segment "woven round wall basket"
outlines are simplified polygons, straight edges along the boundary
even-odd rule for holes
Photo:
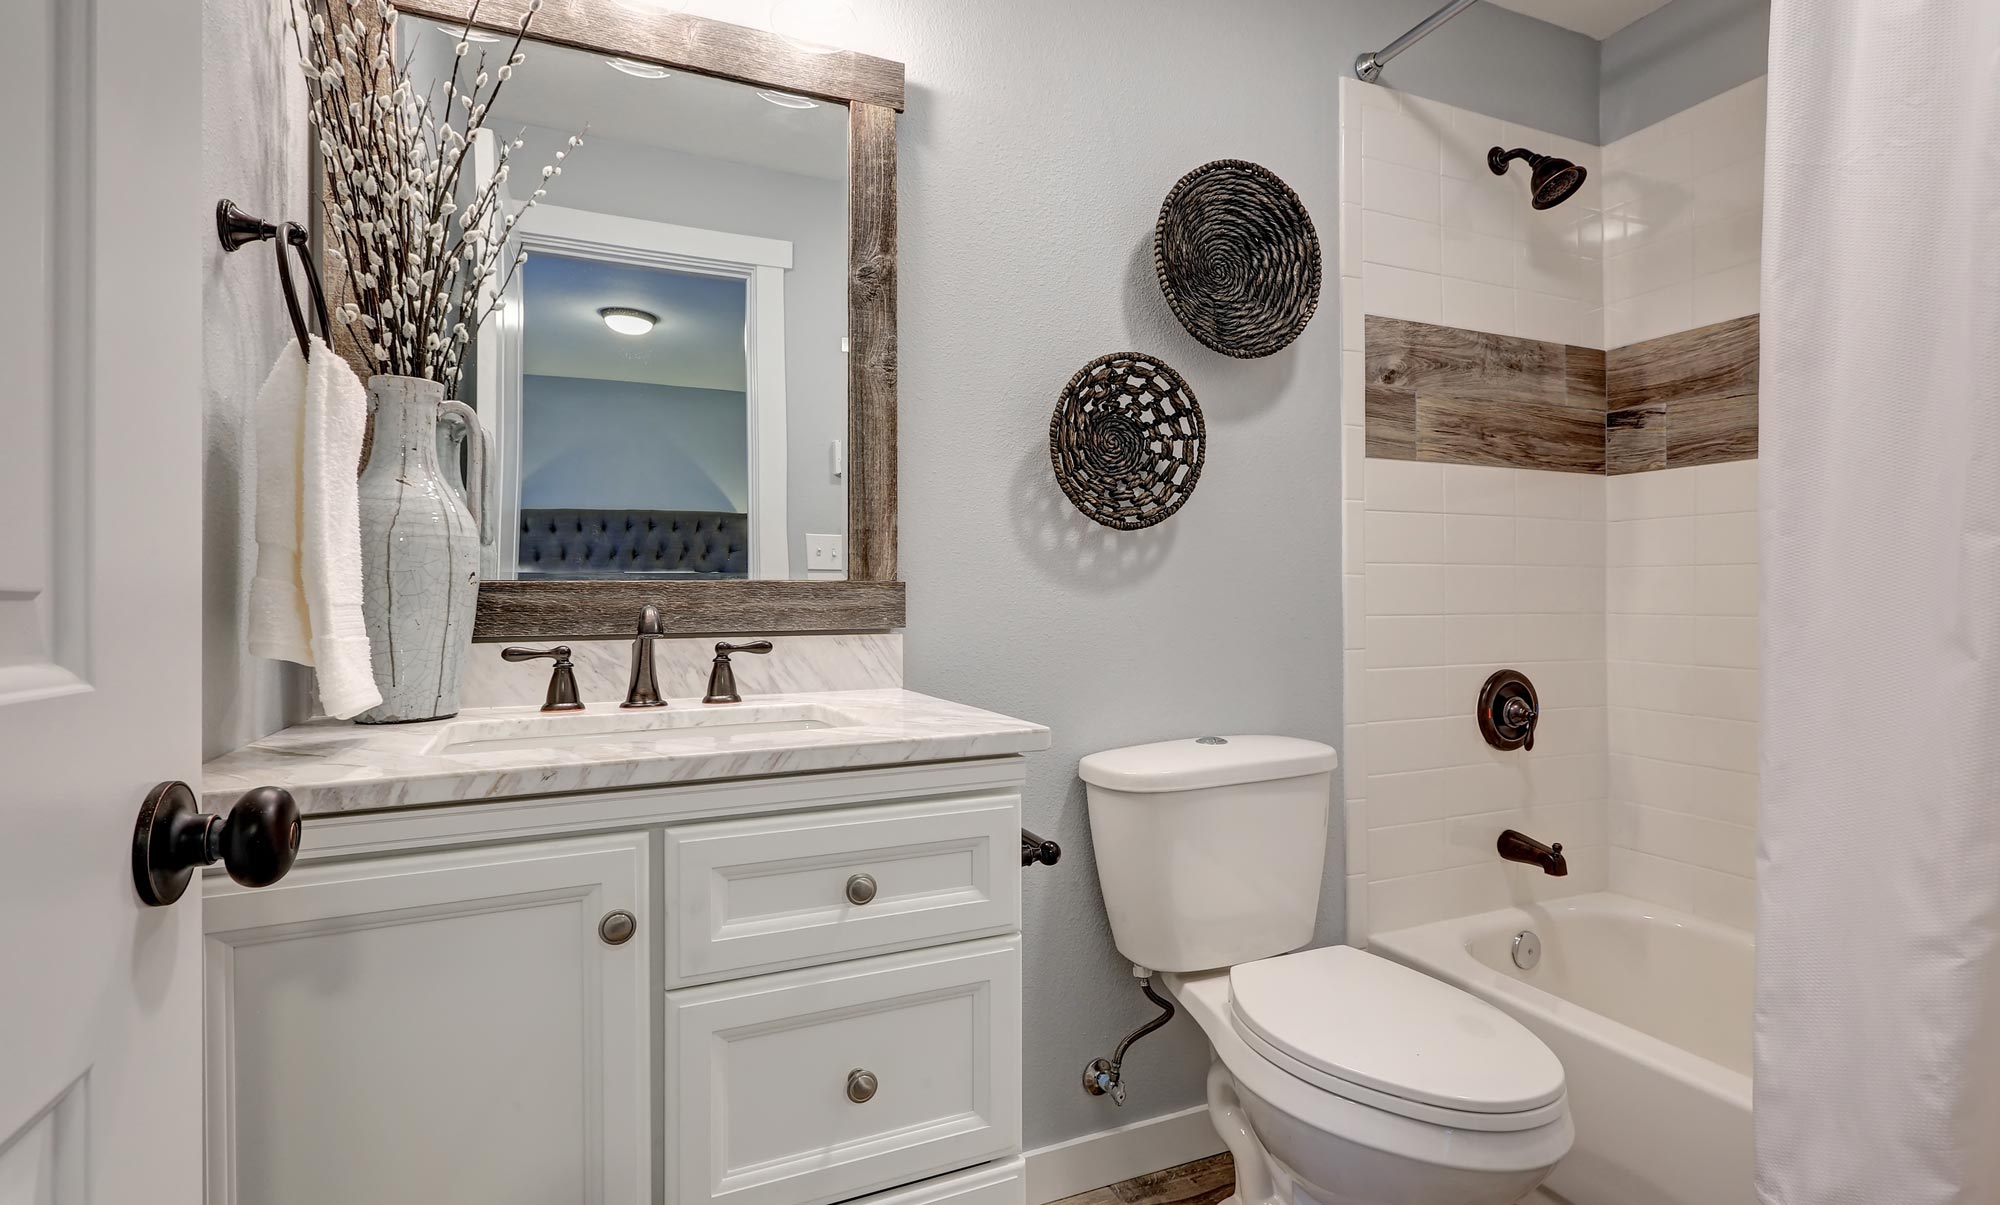
[[[1198,483],[1205,453],[1205,427],[1201,409],[1184,379],[1161,360],[1135,351],[1102,356],[1074,374],[1059,398],[1050,425],[1050,457],[1061,489],[1078,510],[1099,524],[1119,530],[1140,530],[1165,521],[1186,502]]]
[[[1190,171],[1167,195],[1156,226],[1154,256],[1160,286],[1173,313],[1195,338],[1215,351],[1238,358],[1258,358],[1277,353],[1297,339],[1314,316],[1322,287],[1322,251],[1315,227],[1298,195],[1271,171],[1246,161],[1221,160]]]

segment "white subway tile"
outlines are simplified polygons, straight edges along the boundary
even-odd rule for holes
[[[1697,564],[1753,564],[1757,562],[1758,536],[1757,516],[1751,512],[1702,515],[1697,519],[1696,536]]]
[[[1372,511],[1398,511],[1437,513],[1444,511],[1444,466],[1422,462],[1371,458],[1366,460],[1365,473],[1367,506]]]
[[[1449,771],[1441,769],[1427,769],[1417,771],[1370,775],[1367,788],[1371,799],[1369,815],[1372,822],[1383,824],[1408,823],[1439,818],[1447,814],[1442,808],[1443,790]]]
[[[1370,721],[1382,721],[1447,718],[1444,690],[1445,671],[1438,667],[1366,670],[1366,688],[1371,708]]]
[[[1694,768],[1685,763],[1614,752],[1609,759],[1609,796],[1612,800],[1670,810],[1689,810],[1692,801]]]
[[[1607,637],[1605,616],[1600,611],[1576,613],[1523,613],[1518,616],[1517,635],[1522,659],[1529,661],[1601,661],[1605,654]],[[1447,604],[1451,603],[1451,580],[1447,576]]]
[[[1606,558],[1611,566],[1661,566],[1694,564],[1695,524],[1692,515],[1616,521],[1605,525]]]
[[[1341,421],[1345,427],[1365,430],[1365,352],[1342,350]]]
[[[1621,347],[1688,330],[1692,327],[1692,293],[1690,283],[1680,282],[1606,305],[1606,340],[1609,347]]]
[[[1459,179],[1448,176],[1441,180],[1439,220],[1444,227],[1512,240],[1516,226],[1515,211],[1519,204],[1518,198],[1508,192],[1503,182],[1487,173],[1483,179]]]
[[[1515,557],[1515,520],[1511,517],[1469,514],[1450,514],[1445,516],[1445,550],[1442,559],[1454,564],[1512,564]]]
[[[1728,822],[1751,826],[1755,824],[1759,781],[1757,774],[1696,766],[1689,769],[1691,785],[1688,797],[1697,813]]]
[[[1517,288],[1515,299],[1516,334],[1520,337],[1587,347],[1603,347],[1604,339],[1601,311],[1596,303],[1557,296],[1527,288]]]
[[[1760,717],[1758,674],[1756,668],[1737,668],[1713,666],[1686,666],[1689,707],[1693,713],[1727,719],[1754,722]]]
[[[1446,275],[1493,285],[1513,287],[1515,263],[1521,253],[1516,243],[1509,239],[1476,233],[1446,226],[1441,236],[1441,269]]]
[[[1515,247],[1515,287],[1594,305],[1601,305],[1604,284],[1601,264],[1596,260],[1530,243],[1517,243]]]
[[[1508,614],[1491,615],[1455,615],[1442,617],[1442,663],[1456,665],[1475,664],[1495,666],[1513,660],[1516,647],[1515,616]]]
[[[1742,875],[1728,874],[1697,867],[1692,870],[1693,892],[1692,910],[1699,916],[1746,931],[1754,930],[1756,895],[1754,879]]]
[[[1365,262],[1399,267],[1426,273],[1437,273],[1441,270],[1440,229],[1436,224],[1418,221],[1383,212],[1364,211],[1362,215],[1362,254]]]
[[[1442,169],[1446,176],[1477,182],[1498,181],[1491,173],[1487,158],[1490,149],[1501,142],[1505,134],[1502,121],[1462,109],[1456,109],[1451,112],[1449,124],[1441,133]]]
[[[1607,613],[1606,618],[1607,656],[1614,661],[1648,661],[1681,664],[1692,663],[1694,656],[1694,619],[1686,615],[1663,615]]]
[[[1435,274],[1421,273],[1378,263],[1365,263],[1363,267],[1364,304],[1368,313],[1420,322],[1439,324],[1442,316],[1441,278]]]
[[[1695,663],[1706,666],[1752,669],[1757,667],[1757,622],[1756,618],[1708,616],[1695,618]]]
[[[1583,518],[1581,496],[1588,478],[1584,475],[1537,470],[1520,470],[1516,483],[1517,513],[1524,517],[1571,519]]]
[[[1364,109],[1362,123],[1363,153],[1366,159],[1390,162],[1436,174],[1440,171],[1440,145],[1438,131],[1419,114],[1399,109],[1371,107]]]
[[[1340,185],[1340,199],[1343,203],[1360,204],[1364,198],[1365,162],[1362,151],[1362,141],[1358,129],[1343,128],[1340,135],[1341,176]]]
[[[1756,616],[1758,606],[1758,566],[1747,565],[1705,565],[1698,568],[1696,574],[1696,613],[1709,616]]]
[[[1366,576],[1366,599],[1369,615],[1437,615],[1443,613],[1443,567],[1436,564],[1397,564],[1383,563],[1369,565]]]
[[[1366,648],[1366,577],[1362,574],[1342,574],[1344,647],[1350,650],[1360,650]]]
[[[1466,565],[1448,564],[1443,567],[1442,613],[1455,615],[1511,613],[1516,610],[1515,568],[1507,565]]]
[[[1367,638],[1366,661],[1369,668],[1389,668],[1445,665],[1442,617],[1370,616],[1366,622]]]
[[[1363,266],[1357,262],[1350,265],[1343,265],[1344,269],[1350,269],[1357,275],[1344,275],[1340,282],[1340,302],[1343,351],[1360,354],[1365,352],[1365,314],[1362,281],[1358,274]]]
[[[1351,873],[1346,877],[1345,908],[1346,944],[1363,949],[1367,948],[1369,929],[1369,888],[1366,873]]]
[[[1368,779],[1366,754],[1367,744],[1367,727],[1366,723],[1348,722],[1344,728],[1344,738],[1339,757],[1344,797],[1365,798]]]
[[[1615,836],[1609,866],[1611,888],[1616,892],[1690,913],[1694,905],[1693,867],[1617,845]]]
[[[1366,873],[1369,853],[1367,809],[1366,800],[1348,799],[1343,801],[1344,838],[1347,872],[1350,876]]]
[[[1524,613],[1594,614],[1603,612],[1606,595],[1606,570],[1598,567],[1522,566],[1517,568],[1516,579],[1517,602]]]
[[[1607,570],[1606,612],[1617,614],[1691,614],[1694,609],[1694,569],[1690,566],[1628,566]]]
[[[1356,645],[1343,650],[1343,716],[1345,722],[1352,723],[1365,721],[1367,717],[1365,683],[1365,659],[1360,647]]]
[[[1700,466],[1690,470],[1694,476],[1697,513],[1710,514],[1757,510],[1758,464],[1754,459]]]
[[[1368,724],[1368,761],[1378,774],[1438,768],[1441,764],[1442,752],[1451,722],[1439,718],[1397,721],[1373,721]]]
[[[1365,255],[1364,231],[1367,214],[1357,203],[1342,203],[1339,213],[1339,260],[1344,274],[1358,275]]]
[[[1516,519],[1515,540],[1517,563],[1525,565],[1577,566],[1598,566],[1604,564],[1605,546],[1602,524],[1577,520],[1530,518]]]
[[[1442,466],[1446,512],[1459,514],[1504,516],[1514,514],[1516,470],[1502,467],[1448,464]]]
[[[1442,278],[1442,323],[1447,326],[1509,336],[1515,334],[1514,311],[1515,292],[1510,288],[1461,279],[1448,275]]]
[[[1751,213],[1695,225],[1693,231],[1693,275],[1700,276],[1760,261],[1761,214]]]
[[[1698,176],[1692,186],[1692,216],[1696,223],[1715,222],[1746,214],[1762,214],[1765,164],[1760,155],[1721,166]]]
[[[1696,478],[1694,468],[1619,475],[1606,479],[1607,517],[1610,521],[1691,515],[1695,514]]]
[[[1365,427],[1355,427],[1350,430],[1343,430],[1341,442],[1343,498],[1347,500],[1360,500],[1364,498],[1365,478]]]
[[[1694,278],[1691,286],[1690,321],[1693,327],[1705,326],[1761,312],[1761,293],[1760,264],[1752,262]]]
[[[1364,158],[1361,169],[1362,203],[1369,210],[1388,213],[1422,222],[1437,223],[1440,215],[1441,181],[1435,169],[1425,172],[1391,162]]]
[[[1356,501],[1342,501],[1342,573],[1357,574],[1364,572],[1366,545],[1364,526],[1364,503]]]
[[[1370,832],[1369,869],[1371,876],[1386,879],[1441,869],[1448,865],[1445,854],[1445,824],[1441,820],[1422,823],[1373,828]]]
[[[1373,510],[1368,517],[1367,560],[1368,564],[1411,563],[1437,564],[1445,561],[1445,527],[1447,515]]]

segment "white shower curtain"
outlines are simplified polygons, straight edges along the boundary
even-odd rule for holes
[[[1758,1194],[1769,1205],[2000,1203],[2000,0],[1775,0],[1771,45],[1762,324],[1763,768],[1760,811],[1756,1087]]]

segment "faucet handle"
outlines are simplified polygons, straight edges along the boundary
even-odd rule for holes
[[[717,642],[707,690],[703,700],[704,704],[727,704],[740,703],[742,699],[736,684],[730,657],[732,653],[768,654],[773,651],[773,644],[766,639],[740,644]]]
[[[534,649],[522,647],[509,647],[502,650],[501,655],[504,660],[515,663],[545,658],[553,660],[551,680],[541,710],[545,712],[584,710],[576,682],[570,648],[566,646],[555,646],[547,649]]]

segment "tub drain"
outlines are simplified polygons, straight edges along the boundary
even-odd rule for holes
[[[1512,944],[1512,960],[1517,967],[1524,970],[1533,970],[1538,964],[1541,957],[1541,944],[1537,935],[1531,930],[1524,930],[1515,935]]]

